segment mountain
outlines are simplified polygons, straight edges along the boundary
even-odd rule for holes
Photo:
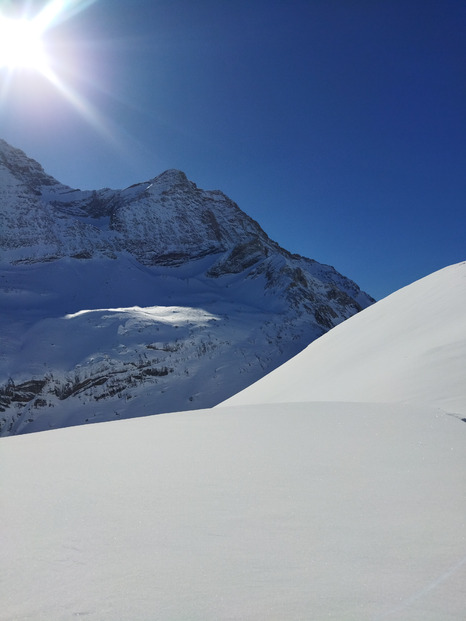
[[[338,326],[272,374],[275,392],[265,378],[250,388],[252,403],[57,430],[0,439],[2,516],[0,620],[70,619],[77,617],[95,621],[138,619],[260,620],[331,619],[354,621],[465,621],[466,424],[460,419],[466,412],[464,297],[466,264],[444,269],[390,296]],[[352,402],[316,401],[319,380],[328,398],[332,384],[337,399],[360,399]],[[319,378],[311,353],[319,342]]]
[[[3,341],[0,356],[0,434],[7,435],[104,420],[213,406],[255,381],[290,358],[334,326],[373,303],[372,298],[331,267],[286,251],[268,237],[261,227],[220,191],[202,191],[181,172],[171,169],[150,180],[122,190],[81,191],[60,184],[21,151],[0,140],[0,210],[3,224],[0,234],[0,329]]]
[[[466,261],[440,270],[394,293],[333,329],[311,344],[298,355],[245,390],[225,401],[224,405],[302,401],[379,402],[427,403],[459,417],[466,416],[466,272]]]

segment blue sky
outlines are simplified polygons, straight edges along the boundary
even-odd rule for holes
[[[78,188],[124,187],[153,177],[169,168],[180,168],[202,189],[222,189],[286,249],[334,266],[377,299],[439,268],[466,259],[466,4],[460,0],[325,0],[289,1],[267,0],[98,0],[81,2],[81,10],[55,24],[43,35],[51,65],[61,84],[59,89],[34,71],[0,72],[0,136],[39,161],[58,180]],[[26,1],[31,17],[47,3]],[[77,9],[80,0],[68,0]]]

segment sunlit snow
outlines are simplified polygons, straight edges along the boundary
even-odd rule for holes
[[[226,402],[232,404],[290,401],[328,401],[419,402],[438,406],[449,412],[466,415],[466,263],[460,263],[441,270],[398,291],[341,324],[313,343],[290,361]]]

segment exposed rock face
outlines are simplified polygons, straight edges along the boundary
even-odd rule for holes
[[[63,185],[45,173],[39,164],[0,139],[0,209],[3,225],[0,230],[0,298],[5,349],[0,354],[0,426],[6,434],[97,420],[211,406],[224,399],[287,360],[324,332],[374,301],[356,285],[329,266],[287,252],[268,237],[261,227],[222,192],[201,190],[180,171],[169,170],[151,180],[120,190],[78,191]]]

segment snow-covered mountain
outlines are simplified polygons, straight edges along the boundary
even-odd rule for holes
[[[463,621],[466,617],[466,493],[466,382],[464,376],[466,349],[465,309],[466,263],[440,271],[386,298],[333,330],[268,377],[274,378],[274,393],[267,377],[237,397],[245,404],[71,428],[0,439],[2,515],[0,569],[0,621],[85,618],[91,621],[162,620],[244,621],[322,619],[353,621]],[[320,344],[318,377],[313,351]]]
[[[357,285],[330,267],[288,252],[268,237],[261,227],[220,191],[202,191],[181,172],[171,169],[149,181],[121,190],[81,191],[64,186],[45,173],[39,164],[0,139],[0,211],[3,225],[0,231],[0,330],[3,344],[0,353],[0,433],[6,435],[111,419],[212,406],[238,392],[302,350],[313,340],[373,302]]]

